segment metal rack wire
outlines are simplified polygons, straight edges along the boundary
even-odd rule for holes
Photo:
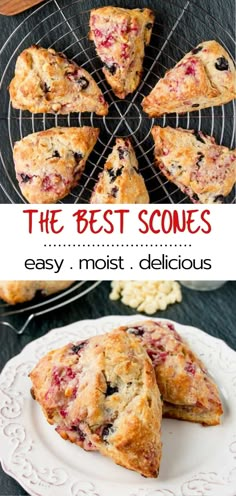
[[[150,132],[153,125],[180,127],[188,129],[194,128],[215,136],[218,143],[233,147],[235,139],[236,115],[234,102],[218,107],[206,109],[182,115],[173,114],[157,119],[150,119],[141,110],[141,102],[144,96],[148,94],[158,79],[186,53],[204,39],[217,39],[233,57],[234,49],[234,41],[232,36],[210,13],[205,11],[195,0],[177,0],[170,2],[158,1],[157,14],[150,46],[146,50],[144,62],[144,75],[138,90],[124,101],[115,98],[103,75],[101,62],[95,52],[94,44],[88,41],[89,21],[90,9],[86,10],[88,3],[83,0],[75,0],[65,6],[60,6],[60,0],[49,0],[30,13],[6,41],[0,52],[0,58],[8,50],[11,54],[1,71],[0,90],[0,99],[4,102],[0,124],[4,137],[0,153],[2,171],[0,185],[8,201],[14,203],[26,202],[18,187],[11,157],[14,142],[28,134],[55,126],[89,125],[101,128],[99,140],[88,161],[79,185],[64,199],[62,203],[88,203],[98,176],[113,145],[116,136],[131,136],[142,173],[145,179],[152,203],[189,203],[189,199],[164,177],[156,168],[153,161],[153,142]],[[110,105],[109,116],[99,117],[94,114],[71,114],[67,116],[53,115],[34,115],[12,109],[6,91],[13,74],[15,61],[20,52],[32,44],[38,44],[64,52],[67,56],[89,71],[98,83],[106,99]],[[91,8],[110,3],[106,0],[97,2],[90,0]],[[235,191],[225,200],[229,203],[235,202]],[[129,7],[139,7],[139,1],[130,0]],[[28,23],[34,26],[31,30],[26,29]],[[123,5],[121,0],[116,4]],[[144,5],[149,6],[147,0]]]
[[[22,334],[34,318],[41,316],[49,312],[55,311],[70,303],[72,303],[84,296],[97,287],[102,281],[78,281],[67,289],[61,292],[48,297],[42,297],[41,295],[37,295],[33,300],[24,304],[13,306],[5,303],[0,300],[0,325],[8,327],[18,334]],[[18,324],[14,324],[16,320]]]

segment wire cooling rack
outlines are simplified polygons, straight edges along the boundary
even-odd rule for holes
[[[39,294],[31,301],[24,304],[12,306],[0,300],[0,325],[10,328],[18,334],[22,334],[34,318],[41,316],[49,312],[56,311],[68,304],[74,302],[87,294],[98,286],[102,281],[78,281],[69,288],[61,292],[48,297],[43,297]]]
[[[49,0],[31,12],[11,34],[0,51],[1,75],[0,85],[1,117],[1,143],[0,147],[1,167],[0,185],[7,201],[13,203],[26,202],[20,191],[16,180],[12,158],[12,149],[15,142],[30,133],[47,129],[54,126],[66,126],[89,125],[101,128],[100,137],[88,161],[79,185],[64,199],[63,203],[88,203],[97,179],[114,144],[116,136],[131,136],[140,166],[152,203],[189,203],[189,199],[164,177],[155,167],[153,159],[153,142],[150,132],[154,124],[200,130],[215,137],[218,143],[233,147],[235,140],[236,114],[234,102],[221,106],[181,115],[173,114],[157,119],[151,119],[142,112],[141,103],[144,96],[148,94],[160,77],[189,51],[203,40],[214,39],[220,42],[233,57],[235,46],[233,37],[215,17],[198,5],[198,0],[153,1],[145,0],[145,6],[153,9],[157,14],[150,45],[146,49],[142,82],[136,92],[122,101],[115,98],[103,75],[101,62],[95,52],[94,44],[88,40],[90,8],[109,5],[110,1],[75,0],[67,4],[59,0]],[[35,114],[14,110],[10,104],[7,89],[14,72],[15,60],[22,50],[32,44],[38,44],[45,47],[52,47],[65,53],[67,57],[73,60],[90,72],[97,82],[110,106],[109,115],[105,117],[99,117],[94,114],[71,114],[67,116]],[[130,8],[143,7],[143,1],[130,0],[128,6],[126,1],[121,0],[112,4]],[[226,199],[227,204],[235,202],[235,191]]]

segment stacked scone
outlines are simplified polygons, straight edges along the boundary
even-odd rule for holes
[[[121,466],[135,471],[146,477],[157,477],[161,458],[161,416],[201,423],[205,425],[218,425],[223,411],[217,388],[203,364],[190,349],[188,345],[177,332],[172,324],[153,321],[141,321],[132,325],[120,327],[111,332],[67,345],[59,349],[51,351],[42,358],[30,374],[33,386],[31,390],[32,395],[39,403],[48,422],[56,425],[56,431],[63,439],[71,441],[87,451],[95,450],[108,457]]]

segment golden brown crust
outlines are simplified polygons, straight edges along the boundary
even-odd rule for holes
[[[206,136],[201,132],[195,132],[191,130],[185,130],[180,128],[174,129],[170,127],[162,128],[155,125],[152,129],[152,133],[155,143],[155,162],[166,177],[180,188],[183,192],[187,194],[194,203],[217,203],[222,202],[227,195],[231,192],[236,180],[236,150],[230,150],[226,147],[217,145],[213,137]]]
[[[139,167],[134,150],[129,139],[116,138],[116,143],[104,166],[104,170],[100,175],[91,197],[90,203],[101,204],[99,203],[110,204],[121,204],[125,203],[130,204],[144,204],[149,203],[149,197],[144,180],[139,171]]]
[[[9,87],[10,97],[13,107],[18,109],[27,110],[33,113],[51,113],[68,114],[71,112],[83,112],[88,111],[97,113],[99,115],[107,115],[108,111],[108,107],[97,84],[90,74],[84,69],[80,67],[74,62],[67,59],[64,54],[55,52],[52,48],[47,49],[37,46],[31,46],[23,51],[19,56],[16,63],[15,76],[11,82]]]
[[[200,44],[194,49],[183,57],[175,67],[168,71],[162,79],[160,79],[149,95],[145,97],[142,103],[143,109],[152,117],[174,112],[179,113],[195,111],[201,109],[226,103],[234,99],[236,92],[235,67],[229,55],[223,47],[215,41],[205,41]]]
[[[133,92],[139,84],[141,79],[145,45],[148,45],[150,41],[154,19],[154,13],[149,9],[126,9],[109,6],[96,9],[92,9],[90,17],[90,29],[89,38],[94,41],[96,48],[98,54],[104,64],[103,71],[106,78],[116,96],[123,99],[128,94]]]
[[[0,281],[0,296],[3,300],[11,305],[26,302],[32,300],[35,296],[36,292],[39,291],[45,296],[61,291],[67,288],[73,284],[73,281]]]
[[[160,430],[161,417],[162,413],[159,391],[156,384],[155,375],[150,359],[143,347],[135,337],[119,330],[101,336],[97,336],[83,342],[68,345],[58,350],[52,351],[42,358],[30,374],[33,385],[33,393],[43,410],[49,423],[57,423],[57,431],[64,439],[68,439],[88,450],[94,449],[111,458],[118,464],[138,472],[147,477],[157,477],[161,453]]]
[[[16,176],[23,194],[30,203],[55,203],[66,196],[78,183],[85,166],[87,159],[93,148],[97,140],[99,133],[99,129],[84,126],[80,128],[67,128],[59,127],[31,134],[27,136],[20,141],[15,143],[14,147],[13,156],[15,164]]]
[[[156,374],[157,383],[165,403],[164,412],[165,416],[198,422],[210,425],[215,425],[220,423],[220,417],[223,411],[217,387],[213,381],[209,376],[203,364],[191,350],[188,345],[175,330],[173,324],[152,321],[148,320],[138,322],[129,326],[122,326],[120,329],[136,336],[139,341],[143,344],[152,360]]]

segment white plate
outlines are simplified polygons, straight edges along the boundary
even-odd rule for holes
[[[56,329],[27,345],[20,354],[8,362],[0,377],[0,455],[3,469],[20,483],[30,495],[39,496],[235,496],[236,478],[236,353],[222,341],[212,337],[195,328],[174,323],[181,335],[187,339],[193,349],[203,360],[220,388],[225,412],[220,426],[210,427],[167,419],[163,421],[162,429],[163,453],[159,479],[145,479],[138,474],[117,466],[110,460],[97,453],[86,452],[74,445],[61,439],[51,426],[47,423],[37,403],[31,398],[30,391],[31,384],[27,374],[41,356],[51,349],[59,347],[72,340],[81,339],[108,331],[117,326],[146,318],[138,315],[129,317],[111,316],[95,320],[84,320],[65,327]]]

